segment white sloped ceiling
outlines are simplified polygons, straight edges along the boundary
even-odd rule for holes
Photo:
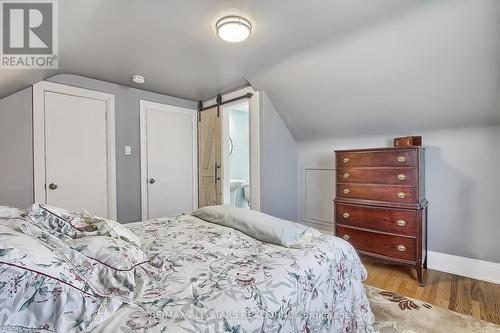
[[[417,131],[438,128],[477,126],[500,124],[500,1],[424,1],[422,6],[356,33],[350,34],[316,49],[304,51],[250,77],[250,82],[257,88],[266,91],[271,97],[296,139],[300,141],[320,139],[328,137]]]

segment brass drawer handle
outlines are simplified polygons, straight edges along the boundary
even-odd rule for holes
[[[343,190],[343,193],[347,195],[348,194],[350,193],[350,190],[347,188]]]
[[[402,227],[406,226],[407,222],[404,220],[398,220],[397,222],[398,226]]]
[[[406,251],[406,247],[405,246],[400,244],[400,245],[397,246],[397,250],[401,252],[405,252]]]
[[[406,179],[406,175],[404,174],[400,174],[397,176],[398,180],[403,181],[407,180]]]
[[[347,234],[343,236],[343,239],[347,241],[350,239],[349,234],[348,236]]]
[[[348,219],[350,216],[351,215],[347,212],[345,212],[344,214],[343,212],[343,217],[344,219]]]
[[[397,161],[398,159],[398,162],[402,163],[406,162],[407,158],[404,156],[398,156]]]
[[[397,195],[399,199],[403,199],[406,198],[406,194],[403,192],[399,192]]]
[[[349,163],[350,162],[350,158],[346,157],[343,159],[343,163]]]
[[[350,178],[350,174],[348,173],[344,173],[343,178],[346,179]]]

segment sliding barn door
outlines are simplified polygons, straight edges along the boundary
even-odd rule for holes
[[[222,203],[222,168],[221,164],[222,132],[222,117],[218,115],[217,107],[215,107],[201,112],[201,116],[198,125],[198,149],[199,179],[199,207],[214,205],[218,205]]]

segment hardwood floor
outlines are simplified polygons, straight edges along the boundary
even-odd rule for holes
[[[364,259],[363,262],[368,271],[368,278],[365,282],[366,284],[424,301],[431,304],[445,308],[480,319],[495,323],[500,325],[500,285],[490,283],[432,270],[426,270],[424,274],[426,283],[425,287],[419,287],[416,277],[415,270],[407,267],[387,265],[372,262]]]

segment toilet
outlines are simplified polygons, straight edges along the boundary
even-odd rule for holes
[[[244,194],[244,198],[247,202],[248,206],[250,207],[251,200],[250,185],[249,183],[245,183],[243,187]]]

